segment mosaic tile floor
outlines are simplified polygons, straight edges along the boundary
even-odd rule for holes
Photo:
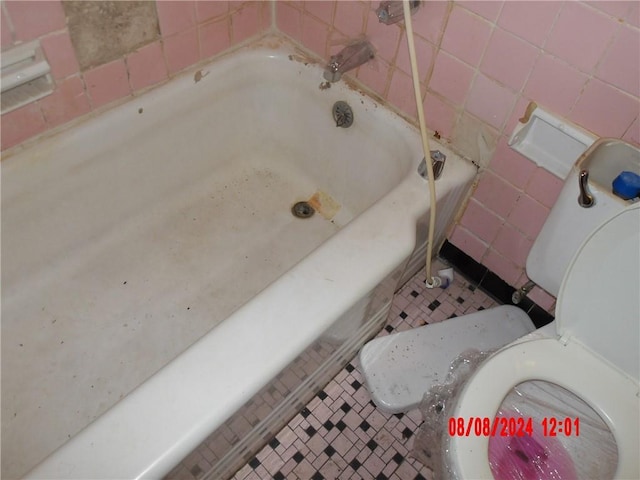
[[[431,471],[411,457],[414,436],[422,420],[420,410],[394,415],[379,412],[371,401],[363,381],[357,356],[252,459],[234,475],[233,480],[299,479],[304,480],[386,480],[432,479]],[[447,289],[428,290],[424,286],[425,271],[420,271],[395,296],[387,326],[380,332],[381,336],[495,306],[496,302],[458,275]],[[202,478],[210,468],[209,459],[213,457],[204,443],[180,464],[170,475],[175,480],[196,480]],[[434,271],[443,267],[440,263],[434,262]]]

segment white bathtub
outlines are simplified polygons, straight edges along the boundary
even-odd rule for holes
[[[60,133],[8,153],[2,161],[2,477],[6,478],[123,478],[162,477],[213,431],[223,432],[228,445],[220,453],[219,475],[226,475],[303,404],[384,324],[394,289],[422,265],[428,200],[427,183],[415,172],[422,155],[417,130],[366,95],[341,82],[321,90],[322,70],[282,40],[271,37],[181,76],[160,87]],[[443,177],[436,183],[439,201],[438,242],[442,240],[475,175],[475,168],[441,145],[433,145],[448,155]],[[292,204],[319,192],[341,206],[335,215],[298,219],[290,214]],[[346,100],[354,109],[355,123],[349,129],[336,128],[330,110],[336,100]]]

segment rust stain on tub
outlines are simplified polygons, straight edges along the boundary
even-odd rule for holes
[[[311,206],[326,219],[330,220],[337,214],[341,207],[341,205],[329,195],[325,192],[319,190],[307,201]]]
[[[312,58],[304,53],[296,49],[295,54],[289,54],[288,57],[289,60],[304,64],[305,66],[314,65],[318,63],[317,59]]]

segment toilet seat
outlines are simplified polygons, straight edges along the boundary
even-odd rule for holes
[[[467,422],[471,417],[493,419],[507,394],[518,384],[533,380],[550,382],[571,391],[597,412],[610,429],[616,441],[618,452],[618,463],[615,478],[640,478],[640,430],[640,399],[637,344],[640,326],[640,274],[638,270],[640,259],[640,206],[635,204],[608,219],[587,238],[571,261],[564,278],[558,299],[556,325],[557,337],[517,342],[507,346],[485,361],[464,386],[452,415]],[[459,478],[493,478],[489,464],[489,436],[451,436],[449,451],[452,469]]]
[[[638,455],[640,448],[640,434],[638,430],[640,419],[640,401],[637,383],[606,362],[591,353],[577,342],[570,342],[565,345],[555,338],[525,341],[505,348],[484,362],[465,386],[452,416],[465,419],[474,418],[494,418],[504,398],[514,386],[529,380],[542,380],[556,384],[576,394],[597,412],[607,424],[616,439],[618,451],[618,466],[615,478],[640,478]],[[451,467],[459,478],[493,478],[488,461],[489,436],[452,436],[450,440]]]

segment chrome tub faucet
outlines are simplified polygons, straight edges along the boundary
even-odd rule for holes
[[[343,74],[361,65],[374,58],[375,55],[373,47],[368,41],[359,41],[359,42],[349,45],[335,55],[332,55],[324,72],[324,78],[329,82],[338,82]]]

